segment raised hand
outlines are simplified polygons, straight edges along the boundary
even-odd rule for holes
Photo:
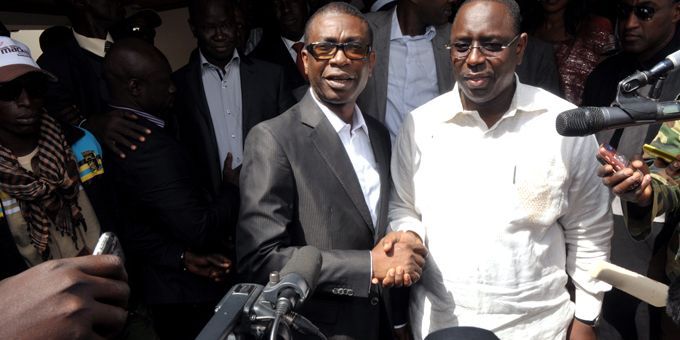
[[[649,174],[649,170],[645,163],[638,159],[631,161],[629,166],[619,171],[614,171],[614,168],[608,164],[603,165],[598,168],[597,175],[602,178],[603,184],[609,188],[616,195],[627,201],[636,203],[641,206],[646,206],[650,204],[652,196],[651,177]]]

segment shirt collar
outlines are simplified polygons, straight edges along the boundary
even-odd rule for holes
[[[73,30],[73,34],[79,46],[84,49],[94,54],[103,58],[106,54],[106,46],[107,42],[110,44],[114,42],[110,34],[107,33],[106,39],[103,39],[88,37],[80,34]]]
[[[207,68],[211,68],[218,69],[218,70],[223,71],[229,68],[230,65],[235,64],[239,64],[240,62],[240,57],[237,50],[235,48],[232,56],[230,60],[225,66],[224,70],[220,70],[221,69],[217,66],[213,64],[208,61],[207,60],[200,49],[199,50],[199,55],[201,64],[205,70],[206,66]]]
[[[282,40],[288,51],[293,49],[293,45],[298,42],[304,42],[304,35],[297,41],[293,41],[282,36],[281,37]]]
[[[329,121],[333,127],[336,133],[340,133],[340,131],[350,124],[346,123],[339,117],[333,112],[323,103],[318,99],[316,94],[312,88],[308,91],[310,91],[313,99],[318,106]],[[351,126],[351,134],[355,133],[360,129],[364,130],[365,133],[368,137],[368,129],[366,125],[365,120],[359,107],[355,103],[353,118]]]
[[[521,84],[516,73],[514,76],[515,80],[515,91],[512,98],[511,103],[508,109],[498,121],[496,124],[501,121],[508,118],[513,117],[524,112],[536,112],[544,109],[535,99]],[[459,100],[454,101],[451,119],[455,118],[456,116],[465,114],[467,115],[476,113],[478,111],[464,110],[462,104],[462,100],[457,81],[452,90],[454,94],[459,96]]]
[[[370,9],[371,12],[375,12],[379,11],[382,7],[390,3],[396,1],[394,0],[378,0],[374,2]]]
[[[165,123],[166,124],[164,120],[152,114],[141,111],[127,107],[123,106],[108,105],[112,108],[129,111],[132,112],[141,117],[144,118],[161,129],[165,127]]]
[[[392,13],[391,27],[390,40],[397,40],[401,39],[416,40],[425,39],[431,41],[436,35],[436,31],[435,27],[431,25],[426,27],[425,33],[423,35],[413,36],[404,36],[401,30],[398,19],[396,8]]]

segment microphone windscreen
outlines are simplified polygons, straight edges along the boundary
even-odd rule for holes
[[[322,265],[322,257],[320,251],[316,248],[312,246],[305,246],[298,249],[293,255],[280,272],[280,277],[284,277],[288,274],[295,273],[301,276],[305,280],[311,291],[313,291],[316,286]]]
[[[559,114],[556,119],[556,129],[559,134],[563,136],[583,136],[592,134],[599,131],[604,126],[604,115],[601,109],[597,107],[583,107],[565,111]]]
[[[666,57],[673,63],[674,67],[676,67],[680,66],[680,50],[679,50],[675,52]]]

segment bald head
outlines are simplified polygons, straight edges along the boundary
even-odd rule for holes
[[[170,79],[171,69],[166,58],[156,47],[140,39],[132,38],[118,41],[109,50],[104,61],[104,76],[108,84],[111,100],[114,104],[123,105],[153,114],[159,114],[167,111],[172,101],[172,95],[176,91]]]

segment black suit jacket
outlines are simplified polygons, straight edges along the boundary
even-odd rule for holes
[[[224,293],[226,287],[183,270],[183,266],[180,257],[184,250],[191,250],[196,253],[217,251],[224,254],[229,236],[233,229],[238,211],[238,189],[234,186],[221,186],[217,200],[211,201],[207,192],[197,184],[197,177],[185,151],[174,138],[165,131],[144,119],[139,119],[140,124],[151,130],[153,138],[149,138],[124,159],[114,158],[112,171],[120,204],[123,222],[120,231],[121,241],[129,261],[132,286],[141,285],[145,302],[151,304],[216,302]]]
[[[211,116],[203,87],[200,58],[198,50],[194,50],[191,55],[189,63],[173,74],[173,79],[177,88],[175,118],[177,122],[177,131],[180,143],[190,150],[194,167],[198,169],[201,183],[214,197],[217,193],[221,184],[221,166],[225,160],[220,160]],[[242,126],[244,140],[251,128],[261,121],[271,118],[286,110],[296,102],[286,84],[283,72],[279,66],[263,61],[241,56],[240,70],[242,97]]]
[[[357,177],[350,160],[335,130],[308,93],[299,103],[283,114],[252,129],[245,145],[245,160],[241,174],[241,209],[236,238],[237,258],[240,262],[239,270],[250,280],[265,284],[271,271],[280,270],[300,246],[313,245],[321,251],[323,263],[314,296],[302,306],[301,312],[332,338],[377,339],[380,320],[380,293],[377,287],[370,285],[371,263],[369,252],[386,231],[389,187],[390,138],[387,130],[371,116],[364,115],[381,182],[377,224],[374,226]]]
[[[308,82],[300,73],[295,62],[288,51],[287,47],[283,42],[279,33],[275,30],[266,30],[260,42],[250,55],[255,58],[263,60],[280,65],[283,69],[287,81],[287,85],[298,99],[302,98],[309,86]]]

